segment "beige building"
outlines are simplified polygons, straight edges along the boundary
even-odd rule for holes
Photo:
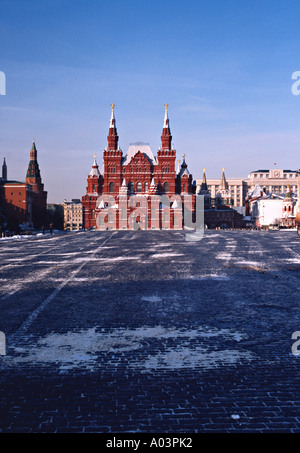
[[[231,193],[232,203],[233,206],[244,206],[245,199],[247,195],[248,190],[254,188],[257,183],[261,188],[266,188],[266,192],[277,194],[285,194],[287,191],[287,187],[290,186],[291,193],[298,194],[297,181],[298,171],[275,169],[271,169],[269,170],[259,170],[251,172],[248,176],[248,178],[229,178],[225,180],[228,188]],[[222,178],[218,179],[207,179],[207,187],[211,194],[211,198],[216,198],[216,194],[221,187]],[[197,180],[196,182],[197,190],[197,194],[200,191],[202,180]]]
[[[70,201],[64,200],[63,206],[64,208],[64,230],[79,230],[83,228],[83,210],[81,201],[78,199],[72,199],[72,201]]]
[[[296,194],[298,193],[297,180],[298,171],[275,169],[271,169],[269,170],[259,170],[251,172],[247,179],[247,183],[250,189],[254,188],[257,183],[260,187],[265,188],[270,193],[279,194],[279,193],[283,194],[287,192],[287,187],[289,186],[292,193]]]

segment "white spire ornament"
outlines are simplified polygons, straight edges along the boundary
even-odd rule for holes
[[[93,176],[99,177],[100,175],[99,168],[98,170],[98,165],[96,159],[96,154],[94,154],[94,161],[92,167],[92,171],[91,169],[90,176],[94,177]]]
[[[164,104],[165,108],[164,124],[163,127],[165,129],[169,129],[169,125],[168,110],[168,104]]]
[[[116,123],[114,113],[115,104],[111,104],[112,111],[111,114],[110,124],[110,128],[114,128],[116,127]]]

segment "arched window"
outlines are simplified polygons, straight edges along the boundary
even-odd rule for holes
[[[142,186],[141,182],[138,182],[137,185],[137,192],[142,192]]]
[[[167,192],[169,192],[169,186],[168,182],[165,182],[164,185],[164,190],[165,194]]]
[[[110,182],[109,187],[109,193],[114,193],[115,189],[114,183],[112,182]]]
[[[144,191],[147,192],[148,190],[148,184],[149,183],[145,182],[144,187]]]

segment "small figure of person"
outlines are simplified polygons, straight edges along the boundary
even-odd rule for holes
[[[48,226],[50,227],[50,232],[52,236],[53,233],[53,224],[52,223]]]

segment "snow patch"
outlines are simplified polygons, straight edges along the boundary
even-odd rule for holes
[[[33,366],[56,366],[61,372],[76,369],[84,371],[93,371],[100,368],[104,371],[124,363],[124,354],[134,352],[134,356],[130,355],[125,361],[126,366],[144,373],[150,370],[173,370],[187,368],[199,368],[208,369],[234,365],[244,360],[249,361],[255,358],[249,351],[232,349],[217,349],[214,340],[211,344],[213,348],[209,348],[209,339],[221,336],[223,340],[238,342],[243,338],[247,338],[244,334],[224,329],[210,329],[206,327],[193,329],[166,328],[162,326],[149,327],[144,326],[136,329],[127,329],[99,330],[95,327],[86,330],[72,331],[62,334],[52,333],[42,338],[38,339],[36,343],[28,343],[21,347],[9,347],[8,355],[4,357],[3,365],[8,367]]]
[[[300,259],[298,258],[292,258],[288,259],[284,259],[284,261],[290,262],[298,264],[300,263]]]
[[[153,303],[157,302],[161,302],[162,300],[162,298],[154,295],[155,296],[146,296],[141,298],[141,300],[148,302],[153,302]]]
[[[180,348],[160,353],[146,360],[143,365],[146,369],[165,369],[169,370],[187,368],[197,368],[210,369],[217,368],[221,366],[230,366],[234,365],[242,360],[250,361],[252,358],[252,354],[248,352],[242,352],[235,350],[222,350],[207,352],[207,348],[197,347],[192,350],[188,348]]]
[[[236,264],[244,265],[248,265],[255,266],[259,267],[263,265],[263,263],[254,261],[249,261],[243,260],[245,261],[236,261]]]
[[[175,253],[159,253],[151,255],[151,258],[164,258],[173,257],[184,256],[183,254]]]
[[[230,280],[230,277],[226,275],[220,274],[203,274],[205,275],[197,276],[192,275],[186,278],[188,278],[195,280],[206,280],[210,279],[218,281],[226,281]]]
[[[232,256],[231,254],[224,252],[219,253],[216,257],[216,259],[225,260],[230,260]]]

